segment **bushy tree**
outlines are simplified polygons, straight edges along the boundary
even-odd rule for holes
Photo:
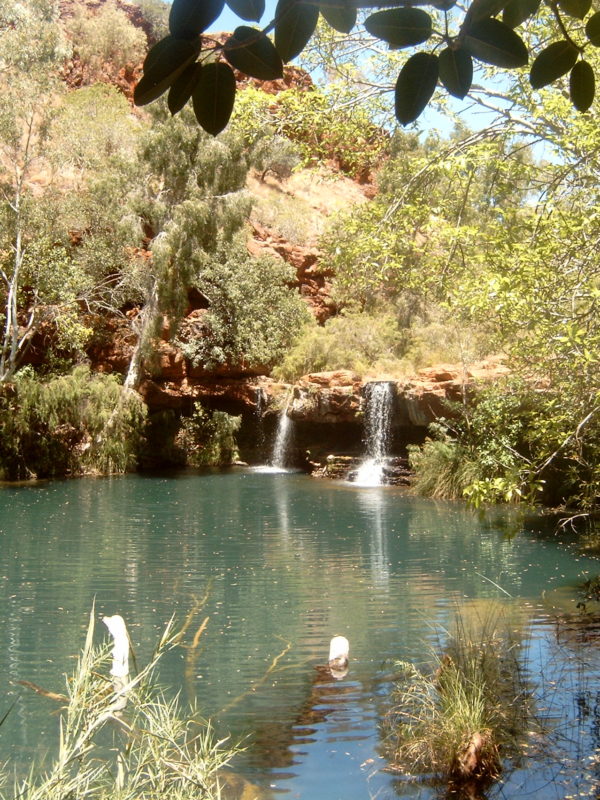
[[[183,353],[195,364],[210,369],[223,365],[238,366],[266,372],[283,358],[298,331],[310,316],[306,306],[297,293],[290,288],[294,277],[292,268],[284,263],[268,257],[257,259],[250,256],[242,239],[238,239],[236,244],[225,249],[195,278],[194,285],[208,299],[209,307],[198,326],[189,326],[180,340]]]
[[[245,186],[249,163],[249,154],[243,136],[234,132],[215,141],[194,124],[191,112],[186,109],[176,117],[169,117],[166,109],[160,106],[143,147],[148,173],[145,189],[138,197],[138,210],[153,235],[151,246],[152,259],[139,276],[144,305],[139,321],[138,343],[126,381],[128,386],[135,387],[142,378],[142,364],[164,314],[170,318],[173,334],[187,302],[187,291],[193,285],[204,295],[208,308],[198,339],[186,339],[186,352],[196,361],[210,366],[218,363],[244,361],[254,364],[269,364],[276,360],[295,329],[303,311],[300,301],[286,285],[291,278],[286,267],[251,260],[239,239],[249,215],[251,200]]]

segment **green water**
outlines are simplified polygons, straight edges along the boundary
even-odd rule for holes
[[[225,473],[81,480],[0,489],[0,717],[16,696],[20,699],[0,731],[0,763],[7,758],[23,763],[53,747],[58,725],[52,702],[24,690],[16,683],[23,679],[60,692],[82,644],[88,615],[95,597],[97,617],[120,612],[128,624],[139,661],[144,661],[173,610],[182,618],[210,586],[209,600],[190,632],[208,615],[209,621],[197,653],[178,651],[166,661],[160,680],[196,700],[222,731],[250,738],[236,768],[270,795],[315,800],[433,796],[427,786],[410,786],[381,771],[379,717],[384,710],[396,659],[422,661],[459,604],[472,605],[486,598],[516,597],[527,619],[528,660],[532,677],[543,671],[542,712],[561,728],[561,756],[528,758],[488,795],[560,799],[584,785],[584,759],[598,744],[596,648],[548,617],[548,597],[599,569],[596,561],[578,557],[573,547],[553,537],[522,532],[513,537],[500,511],[495,523],[485,523],[462,505],[411,499],[395,488],[362,489],[291,474],[266,474],[242,470]],[[342,633],[351,641],[351,662],[348,677],[337,683],[321,683],[314,667],[326,660],[329,638]],[[277,656],[277,669],[264,676]]]

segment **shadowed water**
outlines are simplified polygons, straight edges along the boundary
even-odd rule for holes
[[[407,784],[382,771],[379,726],[398,658],[422,663],[461,603],[471,605],[510,594],[523,612],[523,637],[531,676],[537,680],[538,710],[561,734],[548,757],[535,753],[488,795],[557,799],[594,784],[593,764],[586,760],[600,742],[594,679],[599,675],[596,651],[560,617],[548,617],[548,598],[597,570],[597,562],[581,558],[554,536],[539,537],[525,532],[509,538],[503,514],[487,525],[461,505],[411,499],[395,488],[366,488],[313,480],[302,475],[240,472],[69,481],[0,489],[0,642],[0,718],[16,696],[20,699],[0,730],[0,763],[9,757],[25,762],[54,745],[58,725],[53,702],[24,691],[17,682],[24,679],[60,692],[82,644],[89,611],[95,598],[97,615],[121,613],[128,623],[139,661],[144,661],[173,610],[183,617],[209,587],[209,598],[194,627],[207,615],[210,619],[197,651],[179,650],[168,657],[160,681],[181,690],[184,698],[197,699],[204,713],[215,717],[219,730],[250,738],[236,768],[269,794],[316,800],[434,796],[429,786]],[[314,668],[326,660],[329,638],[342,633],[351,641],[350,670],[344,681],[331,682]]]

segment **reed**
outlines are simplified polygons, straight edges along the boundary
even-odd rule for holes
[[[155,680],[156,668],[163,655],[181,641],[181,634],[170,621],[150,662],[119,691],[128,697],[125,709],[117,703],[112,679],[107,676],[111,656],[107,646],[98,648],[93,645],[94,620],[92,613],[84,647],[73,675],[67,681],[66,702],[61,712],[58,735],[58,752],[51,766],[42,773],[34,763],[27,776],[9,789],[7,775],[0,776],[0,799],[5,800],[154,800],[217,800],[220,796],[219,772],[231,759],[238,749],[216,737],[209,721],[203,719],[195,708],[185,711],[178,697],[168,698],[157,686]]]

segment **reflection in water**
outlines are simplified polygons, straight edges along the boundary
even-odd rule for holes
[[[388,524],[386,516],[387,506],[383,494],[386,490],[382,488],[374,488],[367,491],[359,491],[358,496],[358,503],[370,534],[370,566],[373,583],[377,588],[386,589],[390,576],[390,565],[388,553]]]
[[[557,636],[541,603],[542,592],[574,582],[583,572],[596,571],[595,561],[577,558],[553,539],[538,540],[526,534],[508,540],[496,524],[483,528],[478,518],[459,504],[433,503],[408,497],[395,488],[365,490],[291,474],[265,475],[248,470],[217,474],[185,473],[176,478],[142,476],[58,482],[35,488],[4,488],[0,493],[0,642],[0,716],[17,695],[16,681],[25,680],[59,691],[81,645],[94,596],[98,615],[122,614],[129,627],[138,659],[143,664],[165,622],[175,610],[182,619],[210,587],[207,604],[196,613],[187,644],[207,618],[195,650],[173,652],[161,673],[161,683],[177,688],[183,684],[205,714],[214,716],[220,732],[249,737],[247,750],[235,768],[253,782],[311,800],[363,800],[367,796],[393,797],[395,780],[379,770],[378,724],[397,659],[421,663],[461,599],[502,598],[495,582],[535,616],[525,633],[532,679],[544,668],[552,694],[539,689],[550,717],[568,720],[565,735],[577,738],[577,746],[566,746],[565,764],[596,746],[595,690],[582,685],[571,642]],[[11,755],[26,760],[56,739],[57,723],[42,699],[24,693],[2,727],[0,763]],[[505,796],[563,800],[573,786],[573,774],[561,775],[560,794],[548,789],[551,764],[537,757],[506,779]],[[349,673],[341,683],[324,680],[314,667],[325,660],[329,640],[335,633],[347,636],[353,646]],[[430,789],[403,787],[399,794],[432,797]],[[595,662],[585,669],[592,681],[600,672]],[[587,660],[590,665],[592,649],[579,642]]]

